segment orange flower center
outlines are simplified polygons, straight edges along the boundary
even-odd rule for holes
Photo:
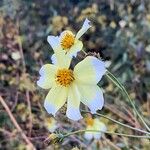
[[[68,51],[68,49],[70,49],[74,43],[75,42],[75,38],[74,34],[70,31],[66,30],[68,31],[65,31],[61,39],[61,45],[64,50]]]
[[[65,87],[71,84],[74,80],[73,71],[69,69],[60,69],[57,71],[56,78],[56,82],[60,85],[65,86]]]
[[[87,125],[89,126],[93,126],[94,122],[94,119],[90,118],[92,117],[87,117],[85,120]]]

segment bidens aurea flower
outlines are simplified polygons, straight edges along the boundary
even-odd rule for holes
[[[67,55],[70,56],[76,56],[77,52],[81,50],[83,46],[82,40],[81,42],[79,39],[79,38],[92,26],[88,24],[91,22],[87,19],[86,18],[81,29],[78,31],[76,35],[74,35],[71,31],[67,30],[63,31],[60,35],[61,36],[48,36],[47,40],[55,52],[58,51],[64,50]]]
[[[102,131],[102,132],[85,132],[84,137],[88,140],[94,139],[93,138],[98,140],[99,139],[100,139],[103,133],[102,133],[103,131],[104,133],[107,129],[105,124],[98,119],[97,118],[93,119],[91,118],[93,117],[87,117],[86,120],[86,130],[93,130]]]
[[[79,110],[80,105],[80,101],[86,105],[90,108],[91,112],[94,113],[99,109],[103,109],[102,108],[104,104],[103,94],[101,90],[97,85],[97,84],[105,73],[106,71],[104,62],[94,57],[90,56],[86,57],[83,61],[79,62],[74,68],[74,71],[69,68],[71,61],[70,57],[67,57],[63,52],[61,53],[56,53],[56,60],[57,58],[56,64],[49,64],[43,65],[39,72],[41,76],[37,83],[39,86],[45,89],[51,89],[46,97],[44,104],[44,106],[48,113],[55,115],[55,114],[65,103],[67,100],[67,109],[66,113],[67,117],[73,120],[78,120],[82,118],[82,117]]]

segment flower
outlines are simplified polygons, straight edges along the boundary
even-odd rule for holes
[[[54,118],[50,117],[48,117],[47,119],[46,117],[45,124],[45,125],[50,132],[54,132],[55,131],[57,127],[56,120]]]
[[[67,53],[70,56],[76,56],[77,52],[81,50],[83,46],[82,42],[78,39],[92,26],[90,25],[89,24],[90,21],[87,19],[86,18],[83,24],[81,29],[77,32],[76,37],[71,31],[67,30],[63,31],[60,35],[61,36],[51,36],[53,35],[48,36],[47,40],[55,52],[58,51],[64,50],[66,54]]]
[[[84,136],[87,140],[91,140],[92,138],[97,139],[97,140],[101,138],[102,134],[102,132],[105,132],[107,129],[104,123],[100,121],[100,120],[96,118],[97,119],[92,119],[92,117],[87,117],[86,119],[86,123],[87,125],[86,130],[96,130],[103,131],[101,132],[85,132]]]
[[[92,56],[88,56],[83,60],[76,65],[72,71],[69,67],[71,62],[71,58],[67,56],[62,52],[56,53],[56,55],[57,60],[55,64],[49,64],[43,65],[39,72],[41,76],[39,80],[37,82],[38,86],[39,86],[45,89],[50,89],[45,99],[44,106],[48,113],[52,114],[55,116],[56,113],[65,103],[67,100],[67,109],[66,113],[67,117],[73,120],[78,120],[82,118],[82,117],[79,110],[80,104],[80,102],[88,106],[92,113],[95,113],[98,109],[102,109],[104,102],[103,94],[101,90],[98,86],[97,84],[105,73],[106,71],[104,62]]]

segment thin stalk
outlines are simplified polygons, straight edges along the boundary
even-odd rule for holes
[[[127,97],[127,98],[131,104],[138,117],[139,117],[148,131],[150,131],[150,129],[144,120],[144,119],[140,114],[136,108],[134,103],[132,101],[129,95],[124,87],[120,82],[112,73],[107,70],[107,73],[106,74],[109,79],[124,93]]]
[[[31,150],[36,150],[36,149],[32,143],[28,138],[24,132],[23,132],[22,128],[21,128],[16,120],[13,115],[9,108],[2,97],[0,95],[0,102],[5,109],[11,120],[14,125],[18,131],[19,132],[20,132],[22,137],[26,143],[30,146]]]
[[[126,137],[139,138],[146,138],[150,139],[150,136],[146,136],[132,135],[120,133],[114,132],[105,132],[107,131],[103,132],[105,131],[95,130],[80,130],[72,132],[71,132],[67,134],[63,135],[62,139],[63,139],[69,136],[80,133],[87,132],[98,132],[108,134],[122,136]]]
[[[146,131],[133,127],[122,123],[113,119],[109,117],[99,113],[95,113],[94,115],[100,116],[104,118],[108,119],[120,125],[128,128],[142,133],[150,135],[150,133]],[[80,110],[84,113],[90,113],[90,111]]]

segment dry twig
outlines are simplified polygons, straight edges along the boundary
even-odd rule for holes
[[[36,148],[34,146],[25,134],[19,125],[11,112],[9,108],[2,97],[0,95],[0,101],[2,105],[5,109],[11,120],[18,131],[20,134],[21,132],[21,135],[24,140],[29,146],[32,150],[35,150]]]

